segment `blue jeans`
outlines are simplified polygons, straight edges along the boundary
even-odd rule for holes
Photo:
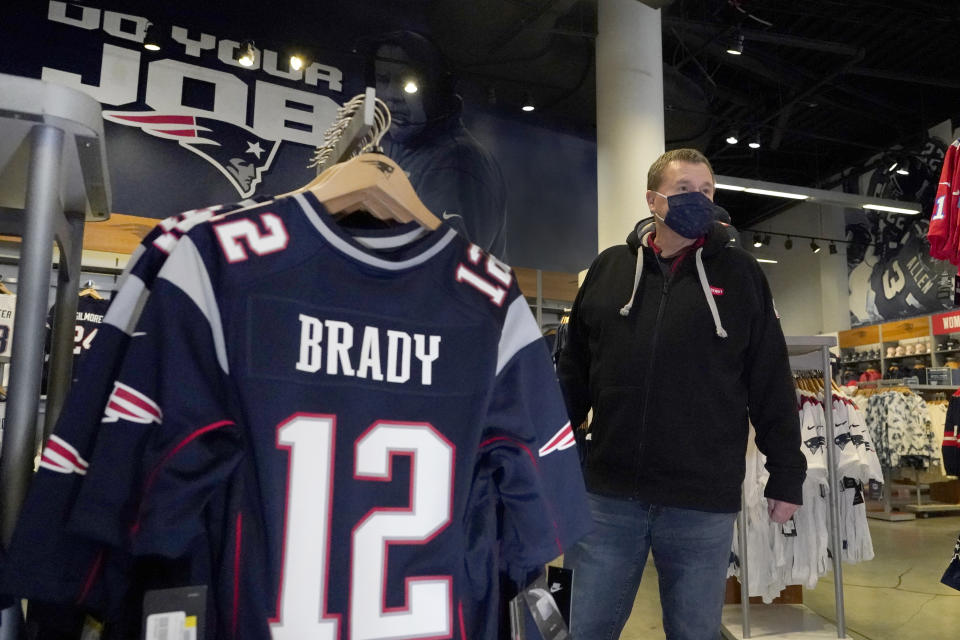
[[[592,531],[564,555],[564,566],[574,570],[571,619],[572,640],[617,640],[631,612],[647,558],[651,548],[658,575],[664,628],[667,640],[715,640],[719,637],[727,569],[736,513],[715,513],[646,504],[641,502],[588,494],[594,527]]]

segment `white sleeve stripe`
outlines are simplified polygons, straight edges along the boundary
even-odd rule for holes
[[[496,373],[498,375],[506,364],[524,347],[541,338],[540,331],[526,301],[523,296],[517,296],[508,309],[502,330],[498,347],[498,357]]]
[[[149,292],[142,280],[138,276],[131,275],[112,298],[107,312],[102,321],[120,329],[129,335],[133,332]]]
[[[72,461],[69,460],[65,457],[53,451],[48,450],[43,453],[42,461],[46,461],[50,464],[58,466],[65,469],[71,469],[75,466]]]
[[[229,373],[229,369],[222,323],[214,291],[205,265],[195,245],[189,237],[182,237],[175,251],[165,262],[158,276],[174,284],[192,300],[207,319],[210,328],[218,362],[225,373]]]

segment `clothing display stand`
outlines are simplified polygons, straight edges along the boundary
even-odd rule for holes
[[[884,483],[882,488],[883,496],[883,511],[867,511],[868,518],[893,522],[906,521],[911,521],[916,519],[915,514],[898,511],[894,511],[892,505],[892,481],[889,469],[883,468]]]
[[[37,419],[40,402],[45,330],[54,242],[59,251],[56,303],[44,432],[48,435],[66,396],[71,376],[74,324],[79,290],[84,220],[104,220],[110,217],[110,192],[100,103],[83,92],[35,79],[0,74],[0,234],[21,237],[16,309],[5,425],[0,451],[0,531],[4,545],[9,544],[19,511],[31,478],[38,441]],[[1,612],[0,640],[17,638],[21,621],[17,604]]]
[[[772,605],[750,606],[747,590],[748,581],[746,519],[743,510],[738,516],[741,569],[741,604],[724,606],[721,631],[724,637],[733,640],[752,638],[795,640],[824,640],[848,638],[845,627],[841,557],[841,542],[839,510],[839,478],[835,448],[827,445],[828,486],[828,529],[833,567],[836,619],[836,624],[832,624],[803,605]],[[792,371],[813,370],[822,371],[824,376],[824,404],[826,443],[834,443],[834,431],[830,359],[830,348],[838,343],[834,336],[786,337]]]
[[[916,503],[903,505],[906,510],[924,517],[928,517],[932,513],[951,513],[960,512],[960,504],[953,504],[930,501],[925,504],[922,499],[921,492],[920,471],[915,469],[914,471],[915,483]]]

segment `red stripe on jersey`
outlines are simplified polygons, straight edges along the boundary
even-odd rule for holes
[[[568,421],[540,450],[549,449],[557,444],[573,432],[570,424]]]
[[[102,564],[104,551],[101,549],[98,553],[89,572],[82,591],[78,597],[77,604],[82,604],[99,575],[100,569]]]
[[[105,413],[105,418],[112,418],[108,421],[115,421],[118,419],[123,419],[139,423],[159,422],[158,417],[150,413],[131,410],[130,408],[121,404],[115,400],[111,400],[108,404]]]
[[[196,430],[181,441],[152,469],[144,485],[142,492],[144,499],[151,489],[157,475],[162,467],[181,450],[191,442],[197,438],[210,431],[229,425],[235,425],[233,421],[224,420],[206,426]],[[139,515],[138,518],[131,528],[131,532],[135,533],[139,530],[140,524]]]
[[[55,436],[51,436],[44,451],[44,460],[52,464],[58,464],[47,458],[47,454],[48,450],[61,456],[70,462],[75,469],[86,470],[89,464],[78,456],[74,450],[65,445],[60,439]]]
[[[240,588],[240,566],[242,542],[242,511],[237,513],[236,525],[233,580],[234,578],[233,591],[233,604],[231,628],[232,632],[232,637],[236,638],[237,632],[237,628]]]
[[[460,630],[460,634],[461,640],[466,640],[467,637],[465,632],[465,628],[463,614],[463,604],[461,599],[458,603],[458,614]]]
[[[123,386],[118,382],[114,388],[113,396],[128,402],[143,410],[147,415],[155,416],[158,420],[162,417],[158,405],[146,396],[127,386]]]
[[[528,447],[520,441],[515,439],[504,436],[497,436],[488,439],[480,443],[480,449],[497,442],[504,441],[519,447],[528,455],[535,469],[539,472],[536,458]],[[555,543],[558,550],[558,555],[563,553],[563,547],[559,537],[559,526],[554,516],[551,516],[551,523],[557,535],[555,538]]]
[[[537,467],[537,462],[535,457],[528,447],[518,440],[503,436],[496,436],[498,437],[493,437],[481,442],[480,447],[481,449],[493,443],[501,441],[505,441],[518,446],[525,451],[535,467]]]

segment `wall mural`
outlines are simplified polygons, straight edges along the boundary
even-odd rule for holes
[[[851,326],[877,323],[937,312],[953,307],[954,276],[958,270],[948,262],[936,260],[930,256],[926,235],[946,148],[949,143],[930,136],[920,147],[912,151],[900,150],[882,158],[872,172],[852,177],[844,186],[845,191],[889,199],[919,202],[922,206],[921,216],[910,216],[848,208],[845,212],[846,221],[847,255],[849,277]],[[898,168],[907,171],[907,176],[897,172]]]
[[[491,112],[485,103],[463,103],[459,95],[486,95],[469,80],[448,75],[443,57],[428,38],[400,31],[346,34],[336,20],[316,25],[315,41],[335,43],[295,70],[282,53],[286,38],[282,20],[258,22],[254,27],[199,28],[161,4],[138,3],[126,13],[73,2],[49,0],[33,3],[4,24],[11,27],[0,43],[0,71],[62,84],[83,91],[102,104],[114,212],[156,218],[203,206],[290,191],[308,182],[316,172],[308,167],[314,149],[335,117],[338,106],[371,84],[389,104],[395,119],[383,149],[403,167],[427,207],[474,242],[516,266],[573,272],[585,268],[596,254],[596,143],[592,135],[563,132],[525,116]],[[160,52],[144,51],[143,43],[150,24],[160,28],[167,42]],[[246,37],[257,43],[253,65],[245,66],[237,58]],[[412,94],[400,89],[412,74],[421,78],[422,89]]]

